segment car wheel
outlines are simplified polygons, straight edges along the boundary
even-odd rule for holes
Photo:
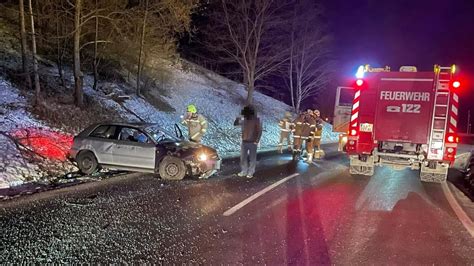
[[[78,167],[81,173],[88,175],[90,175],[94,173],[98,170],[99,166],[98,162],[95,156],[92,152],[86,151],[82,152],[80,152],[78,156],[76,162],[77,160]]]
[[[179,180],[183,179],[186,174],[186,168],[184,162],[180,159],[176,157],[168,156],[166,156],[161,162],[159,165],[159,174],[162,179],[171,180]]]

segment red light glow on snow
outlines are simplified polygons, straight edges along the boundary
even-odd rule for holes
[[[36,153],[48,159],[63,161],[67,160],[67,155],[72,145],[73,141],[73,136],[68,134],[49,130],[45,129],[33,128],[25,128],[21,129],[15,129],[9,134],[23,145],[29,148]]]

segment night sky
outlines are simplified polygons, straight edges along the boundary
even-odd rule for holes
[[[369,64],[375,67],[390,66],[396,71],[401,65],[412,65],[417,66],[419,70],[432,70],[435,63],[447,66],[456,63],[464,75],[461,97],[461,130],[465,130],[467,110],[471,109],[474,115],[474,0],[431,0],[362,0],[358,1],[346,0],[324,0],[329,28],[334,38],[334,45],[333,50],[338,61],[338,68],[337,73],[339,82],[353,75],[358,65]],[[322,98],[333,97],[331,87]]]

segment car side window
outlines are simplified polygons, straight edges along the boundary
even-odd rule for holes
[[[141,143],[151,143],[151,142],[147,135],[146,135],[138,129],[126,127],[122,127],[119,136],[119,140],[126,141],[136,142]]]
[[[116,128],[116,126],[102,125],[98,127],[89,135],[92,137],[108,139],[114,139]]]

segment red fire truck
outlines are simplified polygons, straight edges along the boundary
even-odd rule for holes
[[[398,170],[408,167],[414,170],[420,170],[420,177],[422,181],[431,182],[441,182],[446,180],[448,168],[454,162],[458,140],[457,133],[458,108],[459,100],[457,92],[461,84],[457,79],[456,66],[442,67],[435,64],[434,71],[424,72],[418,72],[416,67],[407,66],[401,67],[399,71],[393,73],[389,67],[381,68],[372,68],[368,65],[359,67],[353,87],[355,92],[349,124],[348,139],[346,150],[350,158],[350,174],[374,175],[374,167],[386,165]]]

